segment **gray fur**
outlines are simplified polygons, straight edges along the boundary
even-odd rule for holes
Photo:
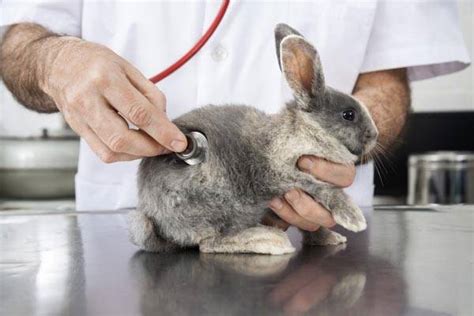
[[[348,164],[356,161],[359,155],[367,152],[375,145],[377,130],[365,106],[353,98],[324,85],[322,69],[316,49],[299,35],[296,49],[302,48],[315,54],[306,54],[313,65],[314,79],[309,89],[305,90],[303,85],[290,85],[293,89],[296,100],[289,103],[277,115],[268,115],[250,106],[229,105],[223,106],[206,106],[192,111],[178,118],[173,122],[184,132],[199,131],[208,137],[209,151],[205,162],[191,167],[172,155],[145,158],[140,165],[138,177],[139,200],[137,211],[130,214],[130,233],[132,241],[143,249],[151,251],[165,251],[173,244],[180,246],[200,246],[204,252],[248,252],[281,254],[293,251],[285,234],[277,233],[274,228],[264,228],[259,225],[269,201],[276,196],[280,196],[292,188],[299,187],[311,195],[331,212],[336,222],[349,230],[358,231],[366,229],[366,223],[361,211],[340,189],[319,181],[296,168],[297,159],[303,155],[315,155],[335,162]],[[317,235],[304,237],[309,244],[327,245],[345,241],[343,237],[322,230],[310,234]],[[280,38],[279,35],[294,36],[294,30],[280,23],[275,32],[281,55],[294,42]],[[357,111],[357,120],[353,122],[343,120],[341,112],[350,107]],[[283,71],[288,82],[296,81],[292,74],[284,71],[286,62],[292,62],[290,53],[287,60],[283,60]]]

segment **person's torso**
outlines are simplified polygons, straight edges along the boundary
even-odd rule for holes
[[[357,79],[363,60],[375,13],[376,0],[360,2],[352,1],[242,1],[232,1],[221,24],[209,41],[198,54],[180,69],[157,85],[166,95],[168,116],[172,119],[199,106],[210,104],[244,104],[253,106],[270,113],[277,112],[292,96],[279,69],[276,56],[273,30],[277,23],[287,23],[296,29],[316,46],[320,54],[327,84],[346,93],[351,92]],[[83,4],[82,21],[82,38],[105,45],[135,65],[145,76],[150,77],[167,67],[185,53],[209,27],[219,8],[220,1],[92,1],[85,0]],[[111,209],[136,206],[136,172],[139,161],[103,164],[82,140],[78,174],[76,178],[78,209]],[[369,190],[367,197],[372,193],[372,167],[367,167],[363,170],[351,189],[356,191]]]

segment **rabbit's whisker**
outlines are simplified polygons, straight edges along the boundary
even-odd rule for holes
[[[384,165],[384,166],[386,170],[390,169],[391,172],[395,173],[396,171],[393,165],[393,161],[390,159],[393,158],[393,154],[391,154],[391,152],[385,149],[384,146],[379,143],[376,143],[375,149],[376,149],[377,154],[380,154],[379,158],[382,165]],[[383,163],[385,160],[386,164],[385,165]]]

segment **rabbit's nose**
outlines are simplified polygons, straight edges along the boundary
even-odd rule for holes
[[[367,142],[371,140],[376,139],[378,135],[378,132],[374,130],[366,130],[364,134],[364,141]]]

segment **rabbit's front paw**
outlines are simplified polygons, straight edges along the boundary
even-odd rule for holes
[[[330,230],[324,227],[320,227],[317,231],[313,232],[309,232],[305,231],[303,233],[303,242],[305,245],[316,246],[322,246],[337,245],[341,244],[346,243],[347,239],[346,237],[336,232]]]
[[[330,208],[333,217],[336,223],[349,230],[355,232],[364,231],[367,227],[366,220],[361,209],[356,205],[348,198],[343,194],[341,194],[336,196]]]

